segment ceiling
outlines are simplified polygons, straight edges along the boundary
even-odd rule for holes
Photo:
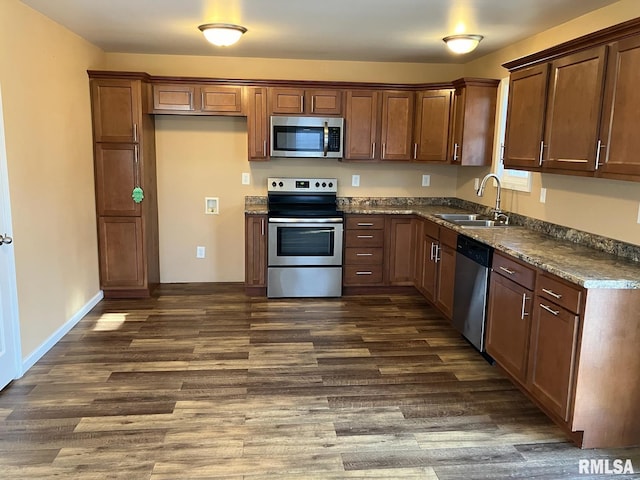
[[[107,0],[21,0],[107,52],[191,55],[400,62],[463,63],[584,14],[613,3],[618,0]],[[197,25],[213,22],[241,24],[249,29],[239,43],[231,47],[215,47],[206,42]],[[445,48],[442,37],[455,33],[472,33],[486,36],[475,52],[462,56],[451,54]]]

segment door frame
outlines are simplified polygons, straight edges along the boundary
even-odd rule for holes
[[[8,315],[8,319],[2,318],[8,328],[6,334],[7,345],[12,345],[13,353],[13,379],[18,379],[24,374],[21,357],[20,327],[19,322],[17,288],[14,248],[13,244],[0,247],[7,256],[7,280],[6,291],[1,291],[3,308],[2,316]],[[2,89],[0,84],[0,215],[4,219],[6,231],[0,232],[12,236],[12,223],[7,162],[3,108],[2,107]],[[0,390],[7,385],[0,384]]]

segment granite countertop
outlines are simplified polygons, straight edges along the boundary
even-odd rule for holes
[[[439,218],[434,214],[443,213],[470,212],[471,211],[444,205],[400,205],[392,206],[344,205],[339,208],[347,214],[382,214],[415,215],[425,218],[493,247],[497,251],[503,252],[568,281],[589,289],[640,289],[640,263],[618,256],[565,240],[558,239],[522,226],[513,226],[489,228],[465,228]],[[248,214],[267,214],[267,204],[247,204],[244,211]]]

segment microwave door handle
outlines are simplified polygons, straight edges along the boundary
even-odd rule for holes
[[[329,143],[329,130],[328,123],[326,120],[324,123],[324,146],[323,151],[324,157],[327,157],[328,153]]]

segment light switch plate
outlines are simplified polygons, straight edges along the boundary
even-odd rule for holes
[[[250,183],[250,173],[247,173],[243,172],[242,175],[242,184],[245,185],[249,185]]]
[[[547,189],[543,187],[540,191],[540,202],[542,203],[546,203],[546,197]]]
[[[420,184],[424,187],[429,187],[430,185],[430,175],[422,175],[422,184]]]
[[[197,246],[196,249],[196,258],[205,258],[205,247],[203,246]]]
[[[352,186],[355,187],[359,187],[360,185],[360,175],[355,174],[353,175],[352,176]]]

